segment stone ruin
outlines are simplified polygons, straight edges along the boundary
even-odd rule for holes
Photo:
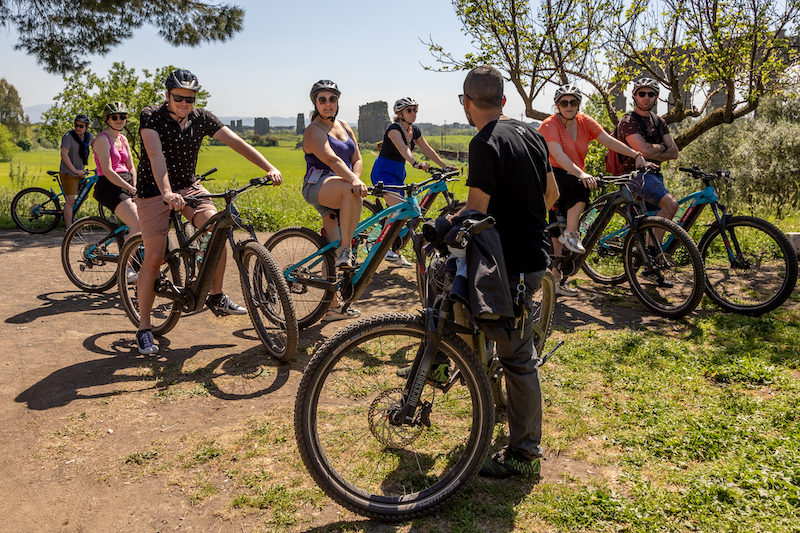
[[[382,101],[378,101],[359,106],[358,131],[358,142],[377,142],[382,140],[386,129],[391,123],[388,112],[388,106],[386,102]]]
[[[241,119],[237,120],[231,120],[230,125],[230,129],[236,132],[240,133],[244,131],[243,125],[242,122],[244,122]]]
[[[304,113],[298,113],[297,118],[296,127],[295,132],[296,130],[296,134],[300,135],[304,134],[305,128],[305,124]]]
[[[256,117],[254,120],[254,134],[259,135],[265,135],[270,133],[270,126],[269,119],[267,118]]]

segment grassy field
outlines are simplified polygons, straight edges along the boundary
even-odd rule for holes
[[[263,188],[240,197],[238,204],[258,230],[273,231],[292,225],[299,225],[315,228],[321,227],[318,213],[302,199],[302,181],[306,167],[302,151],[294,148],[296,142],[286,141],[277,147],[257,148],[283,173],[284,183],[279,189]],[[45,171],[58,169],[59,155],[58,150],[42,150],[33,152],[18,152],[18,158],[12,163],[0,163],[0,229],[15,227],[10,215],[10,205],[14,195],[24,187],[39,186],[48,189],[57,185]],[[220,191],[263,174],[260,169],[226,147],[212,146],[201,151],[198,161],[197,172],[202,173],[214,167],[219,169],[205,185],[212,191]],[[365,150],[362,177],[369,186],[369,177],[376,154]],[[409,181],[420,181],[429,176],[425,172],[407,167]],[[92,214],[96,212],[94,201],[91,197],[82,209],[83,214]],[[461,198],[466,197],[466,188],[461,180],[452,190]],[[10,173],[25,177],[12,179]]]

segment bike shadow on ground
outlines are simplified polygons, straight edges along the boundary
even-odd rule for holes
[[[108,314],[104,312],[118,307],[118,295],[116,291],[111,291],[107,293],[97,293],[57,291],[40,294],[36,298],[44,302],[40,307],[27,310],[6,319],[5,323],[16,324],[27,324],[42,318],[66,313],[89,312],[97,314]]]
[[[158,337],[160,352],[157,356],[139,356],[131,331],[116,331],[92,335],[83,342],[84,348],[102,357],[58,369],[20,393],[14,400],[33,410],[46,410],[67,405],[75,401],[99,399],[146,391],[168,395],[170,390],[195,390],[225,400],[239,400],[259,397],[281,389],[289,380],[289,370],[267,357],[262,345],[215,358],[206,364],[187,371],[184,363],[205,353],[215,353],[237,347],[236,343],[224,344],[201,344],[185,348],[171,349],[169,338]]]

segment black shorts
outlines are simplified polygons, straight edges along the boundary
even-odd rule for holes
[[[117,206],[125,200],[134,198],[128,192],[113,184],[105,177],[99,175],[99,179],[94,188],[93,196],[100,204],[114,212]],[[118,174],[128,183],[132,183],[132,174],[124,171]]]
[[[558,167],[553,167],[554,174],[559,190],[560,196],[556,204],[562,215],[566,217],[568,210],[579,202],[589,203],[590,195],[590,189],[582,184],[579,178]]]

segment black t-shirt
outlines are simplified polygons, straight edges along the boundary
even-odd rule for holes
[[[468,187],[476,187],[491,196],[487,212],[496,219],[496,228],[500,235],[508,274],[513,277],[520,273],[534,272],[546,269],[549,262],[549,239],[546,233],[547,217],[545,198],[548,172],[552,172],[547,146],[542,136],[532,127],[514,119],[491,121],[474,137],[469,146],[469,176],[466,183]]]
[[[389,137],[388,133],[392,130],[399,130],[404,143],[408,144],[408,140],[402,127],[398,123],[394,123],[388,127],[384,135],[379,156],[398,162],[405,162],[405,160],[400,153],[394,143]],[[421,130],[416,124],[412,124],[412,139],[408,149],[413,150],[415,144],[415,140],[422,136]]]
[[[627,136],[634,134],[639,134],[647,142],[651,144],[662,144],[664,135],[669,135],[669,130],[665,120],[652,112],[646,117],[639,115],[634,112],[630,112],[622,117],[617,127],[617,138],[627,145],[629,145],[626,140]],[[622,166],[622,173],[629,173],[635,170],[635,159],[619,154],[618,156]],[[660,167],[661,161],[647,160],[656,164]],[[656,124],[652,119],[656,118]]]
[[[224,125],[216,116],[202,108],[194,108],[187,118],[186,127],[182,129],[178,123],[170,116],[165,103],[160,105],[144,107],[140,115],[140,129],[152,129],[159,134],[166,163],[170,184],[174,191],[188,187],[195,182],[197,158],[204,137],[216,134]],[[142,155],[137,170],[137,192],[139,197],[146,198],[157,196],[161,194],[156,184],[149,157],[142,142],[141,151]]]

